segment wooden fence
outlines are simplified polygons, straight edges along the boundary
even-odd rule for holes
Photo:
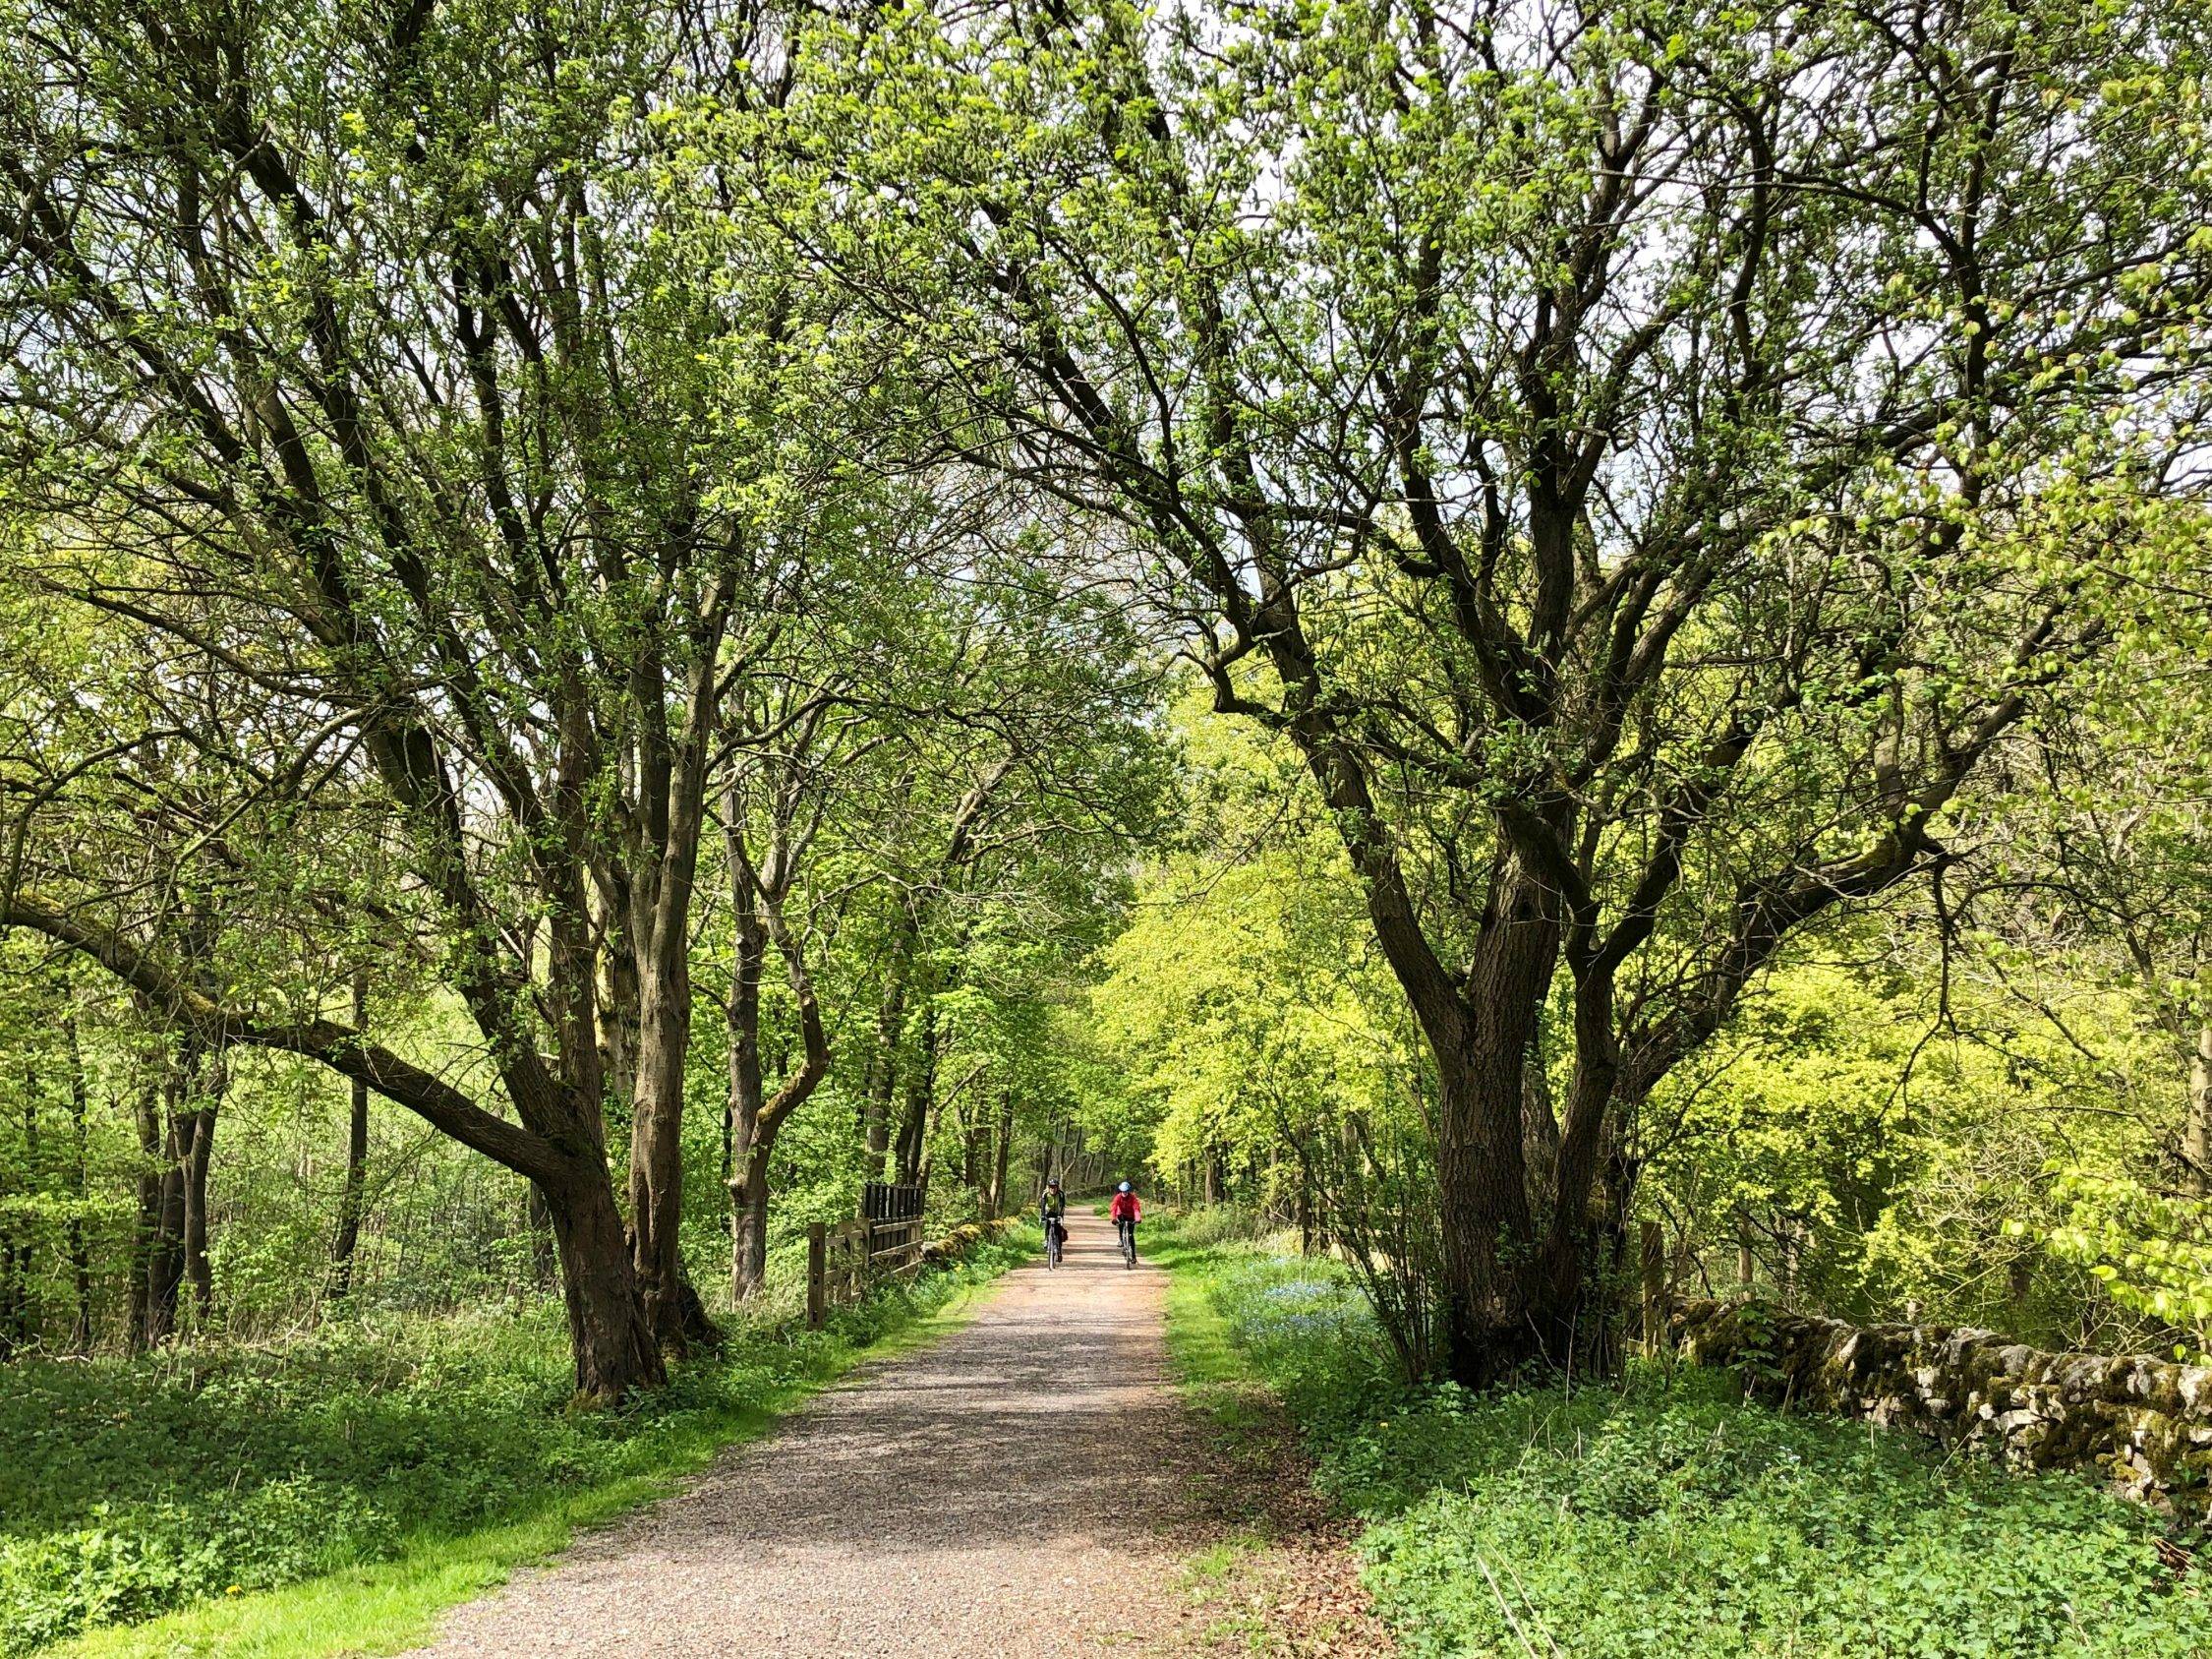
[[[836,1227],[813,1222],[808,1233],[807,1323],[811,1328],[821,1328],[830,1306],[859,1298],[877,1283],[920,1270],[924,1259],[923,1190],[919,1187],[868,1182],[863,1191],[860,1216]]]

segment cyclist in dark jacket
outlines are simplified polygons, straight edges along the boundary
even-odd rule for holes
[[[1060,1181],[1056,1177],[1047,1180],[1040,1204],[1040,1217],[1048,1249],[1048,1257],[1052,1265],[1056,1265],[1067,1236],[1065,1220],[1066,1202]]]

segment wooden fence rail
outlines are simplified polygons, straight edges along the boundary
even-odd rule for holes
[[[830,1306],[858,1299],[877,1283],[914,1272],[923,1265],[925,1221],[917,1215],[904,1219],[875,1219],[863,1216],[831,1228],[827,1223],[811,1223],[808,1234],[807,1322],[810,1328],[820,1329]]]

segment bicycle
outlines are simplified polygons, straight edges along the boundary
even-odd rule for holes
[[[1048,1220],[1046,1227],[1047,1270],[1057,1270],[1062,1264],[1065,1236],[1065,1229],[1063,1225]]]
[[[1125,1261],[1125,1268],[1133,1270],[1137,1264],[1137,1255],[1135,1241],[1135,1222],[1122,1222],[1119,1228],[1120,1236],[1120,1249]]]

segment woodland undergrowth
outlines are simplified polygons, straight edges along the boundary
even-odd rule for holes
[[[1732,1375],[1636,1364],[1619,1383],[1472,1392],[1400,1379],[1364,1301],[1338,1269],[1260,1241],[1238,1241],[1203,1215],[1156,1229],[1152,1252],[1178,1274],[1176,1348],[1218,1382],[1227,1371],[1268,1384],[1300,1424],[1317,1460],[1317,1484],[1358,1520],[1365,1578],[1408,1655],[1743,1656],[2027,1659],[2038,1655],[2212,1654],[2212,1583],[2195,1561],[2196,1538],[2072,1475],[2020,1476],[1972,1457],[1947,1458],[1915,1438],[1746,1403]]]
[[[474,1533],[545,1515],[580,1521],[655,1495],[667,1477],[694,1467],[875,1345],[945,1307],[961,1286],[997,1274],[1032,1246],[1019,1234],[954,1267],[836,1312],[822,1332],[786,1320],[734,1321],[722,1351],[676,1368],[669,1386],[616,1410],[575,1408],[568,1337],[557,1304],[426,1320],[334,1322],[296,1341],[255,1345],[211,1341],[139,1359],[31,1359],[9,1367],[0,1395],[0,1655],[21,1655],[92,1629],[135,1623],[198,1602],[242,1597],[447,1546]]]

